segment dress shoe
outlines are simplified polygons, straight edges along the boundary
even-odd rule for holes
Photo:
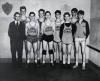
[[[66,68],[66,64],[62,64],[62,68],[65,69]]]
[[[78,65],[74,65],[73,68],[73,69],[78,68]]]
[[[82,66],[82,70],[85,70],[86,69],[85,66]]]
[[[54,66],[54,63],[51,63],[51,67],[54,68],[55,64]]]
[[[67,68],[69,69],[73,69],[72,68],[70,64],[67,64]]]
[[[30,67],[30,63],[26,63],[28,64],[24,67],[26,68],[29,68]]]
[[[60,61],[60,65],[62,68],[63,63],[64,62]]]
[[[43,68],[45,65],[45,63],[42,63],[40,67]]]

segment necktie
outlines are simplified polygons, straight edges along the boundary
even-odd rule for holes
[[[16,24],[18,27],[18,20]]]

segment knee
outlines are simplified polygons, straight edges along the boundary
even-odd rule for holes
[[[38,50],[32,51],[34,52],[34,54],[38,54]]]
[[[84,55],[85,54],[85,50],[82,50],[82,54]]]
[[[54,52],[56,52],[56,49],[54,47]]]
[[[53,54],[53,50],[49,50],[49,54]]]
[[[42,53],[44,55],[46,55],[46,50],[43,50]]]
[[[78,50],[75,50],[76,55],[78,52]]]
[[[85,55],[85,53],[86,52],[82,51],[82,54]]]
[[[63,55],[67,54],[66,53],[65,49],[64,51],[63,49]]]
[[[31,50],[27,50],[28,54],[32,53],[31,52]]]
[[[71,52],[68,52],[68,55],[71,55]]]
[[[61,53],[61,49],[59,49],[58,52]]]

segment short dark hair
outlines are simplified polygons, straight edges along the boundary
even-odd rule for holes
[[[42,12],[45,13],[45,10],[43,9],[41,9],[37,12],[40,13],[40,11],[44,11]]]
[[[69,12],[65,12],[63,16],[64,17],[66,16],[64,15],[69,15],[70,18],[70,13]]]
[[[15,18],[16,14],[20,14],[19,15],[21,14],[19,12],[15,12],[14,15]]]
[[[58,13],[61,15],[61,11],[60,10],[56,10],[55,12],[55,16],[57,12]]]
[[[34,12],[30,12],[29,15],[30,16],[32,14],[34,14],[35,17],[35,13]]]
[[[84,11],[83,10],[79,10],[77,14],[80,15],[78,14],[84,15]]]
[[[26,12],[26,7],[25,6],[21,6],[20,8],[20,12],[22,9],[25,9]]]
[[[50,11],[46,11],[45,14],[45,16],[48,12],[51,16],[51,12]]]
[[[74,8],[70,11],[72,12],[73,11],[77,13],[78,11],[78,9],[76,8]]]

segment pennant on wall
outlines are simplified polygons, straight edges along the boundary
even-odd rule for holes
[[[34,11],[38,11],[40,9],[40,5],[37,3],[32,5],[31,6],[33,10],[34,8]]]
[[[60,7],[60,8],[62,12],[70,11],[71,7],[66,4]]]
[[[9,15],[12,10],[13,6],[13,5],[7,2],[6,3],[2,5],[2,8],[6,15]]]

